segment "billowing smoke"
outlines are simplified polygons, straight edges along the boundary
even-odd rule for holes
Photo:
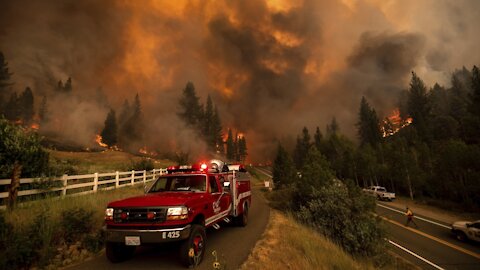
[[[415,70],[430,86],[434,83],[448,84],[450,74],[455,68],[477,66],[480,62],[478,26],[480,21],[480,1],[410,1],[352,0],[324,1],[311,0],[297,1],[243,1],[239,0],[209,1],[48,1],[18,0],[4,2],[0,11],[0,49],[5,55],[14,74],[15,88],[18,92],[30,85],[37,96],[48,95],[54,120],[50,128],[68,139],[87,145],[101,129],[109,106],[119,111],[124,99],[132,100],[136,93],[140,95],[146,122],[146,141],[140,143],[166,151],[188,151],[200,154],[206,146],[196,139],[195,133],[186,129],[177,117],[177,102],[187,81],[193,81],[203,102],[209,93],[219,109],[224,126],[245,133],[252,162],[269,158],[278,141],[291,141],[303,126],[323,128],[335,116],[344,133],[355,139],[355,124],[361,96],[365,96],[383,117],[396,107],[398,93],[407,87],[411,71]],[[75,98],[68,99],[53,96],[57,82],[72,76]],[[98,105],[98,90],[101,86],[108,99],[107,107]]]

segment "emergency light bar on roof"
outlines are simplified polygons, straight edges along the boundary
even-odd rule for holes
[[[167,173],[172,174],[170,173],[181,172],[207,172],[208,166],[207,168],[207,164],[203,163],[201,164],[187,165],[171,166],[167,168]]]

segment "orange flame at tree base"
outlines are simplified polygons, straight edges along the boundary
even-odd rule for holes
[[[413,121],[414,120],[410,117],[404,119],[401,117],[399,109],[398,108],[393,111],[393,112],[391,116],[386,117],[381,128],[383,134],[382,135],[384,138],[393,135],[402,129],[410,125]]]
[[[102,142],[102,136],[98,134],[97,133],[95,141],[99,146],[107,148],[108,146],[108,145]]]

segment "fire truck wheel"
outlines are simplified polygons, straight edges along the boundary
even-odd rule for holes
[[[135,251],[135,246],[126,246],[125,244],[121,243],[117,243],[107,242],[106,245],[106,255],[109,261],[113,263],[121,262],[130,259],[133,255]]]
[[[236,221],[237,225],[244,227],[247,225],[248,221],[248,206],[245,202],[244,207],[242,214],[240,216],[236,217]]]
[[[205,229],[203,225],[194,224],[191,231],[190,235],[188,239],[182,243],[180,250],[180,258],[183,264],[187,267],[195,267],[200,264],[204,256],[205,251],[206,247],[206,238]]]

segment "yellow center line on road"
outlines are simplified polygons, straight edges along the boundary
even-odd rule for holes
[[[430,235],[423,232],[410,227],[407,227],[400,223],[396,221],[380,216],[383,219],[391,223],[406,229],[423,236],[454,249],[474,257],[478,259],[480,259],[480,254],[473,252],[445,241]]]

